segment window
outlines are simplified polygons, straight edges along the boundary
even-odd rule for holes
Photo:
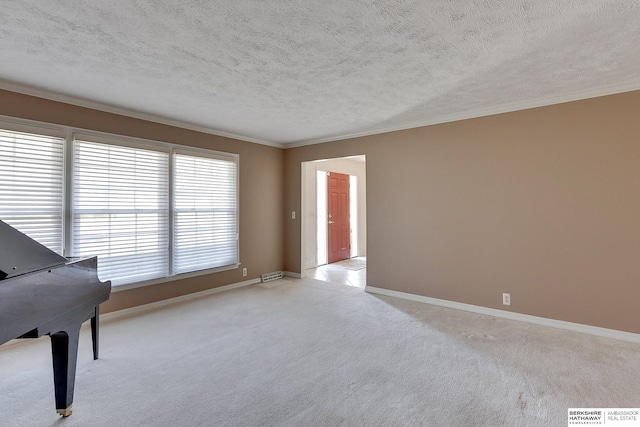
[[[235,263],[238,251],[236,210],[237,202],[237,165],[233,160],[217,157],[197,157],[176,152],[174,156],[174,235],[174,272],[179,273],[206,268],[217,267]]]
[[[138,282],[202,270],[213,271],[238,267],[238,155],[185,148],[176,145],[91,134],[61,137],[54,137],[0,130],[0,218],[61,255],[77,257],[98,256],[98,274],[102,280],[111,280],[114,285]]]
[[[73,146],[72,243],[71,254],[82,257],[99,255],[101,277],[109,278],[113,284],[125,283],[166,276],[169,274],[168,256],[169,252],[168,229],[168,153],[76,140]]]
[[[59,254],[63,254],[63,194],[64,182],[63,155],[64,139],[19,132],[0,130],[0,219],[21,231],[40,243]]]

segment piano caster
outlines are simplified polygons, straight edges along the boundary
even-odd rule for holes
[[[65,418],[71,415],[72,413],[72,405],[71,405],[65,409],[57,409],[57,413],[63,417],[65,417]]]

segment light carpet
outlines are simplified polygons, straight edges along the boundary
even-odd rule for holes
[[[89,329],[82,331],[73,415],[65,420],[55,415],[50,354],[48,338],[0,347],[0,426],[566,426],[568,407],[640,407],[640,344],[609,339],[365,293],[362,289],[309,279],[287,280],[267,287],[255,285],[140,311],[104,316],[101,331],[101,359],[92,361]]]

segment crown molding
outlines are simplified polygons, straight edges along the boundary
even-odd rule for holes
[[[318,139],[314,139],[284,144],[285,149],[337,141],[417,128],[434,125],[512,112],[594,98],[640,90],[640,81],[615,85],[575,92],[571,92],[533,100],[506,104],[499,106],[448,115],[410,122],[403,124],[372,129],[360,132]]]
[[[270,146],[278,148],[286,148],[283,144],[222,131],[212,128],[148,113],[144,113],[139,111],[110,105],[73,96],[65,95],[42,89],[32,87],[0,79],[0,89],[72,105],[143,120],[161,124],[185,129],[246,142]]]
[[[571,92],[533,100],[506,104],[499,106],[419,120],[391,126],[370,129],[365,131],[338,135],[331,137],[305,140],[289,143],[279,143],[221,131],[213,128],[142,112],[66,95],[15,83],[0,79],[0,89],[96,110],[181,128],[232,139],[279,148],[286,149],[375,135],[458,121],[506,113],[588,99],[640,90],[640,81],[634,82],[629,82],[581,91]]]

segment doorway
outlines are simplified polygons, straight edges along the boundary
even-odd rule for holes
[[[332,266],[331,271],[341,267],[349,271],[358,271],[359,283],[364,284],[364,268],[366,261],[366,160],[364,155],[307,162],[302,162],[302,222],[301,257],[302,277],[314,277],[314,272],[310,269],[328,270],[328,266]],[[340,226],[343,231],[335,250],[342,253],[338,258],[329,259],[329,240],[330,226],[329,221],[335,221],[335,214],[328,212],[328,203],[330,196],[328,190],[331,175],[341,178],[342,194],[333,197],[339,199],[340,208],[348,217],[347,224]],[[338,259],[345,260],[332,264],[328,263]],[[357,264],[357,270],[353,267]],[[332,218],[327,217],[331,214]]]

